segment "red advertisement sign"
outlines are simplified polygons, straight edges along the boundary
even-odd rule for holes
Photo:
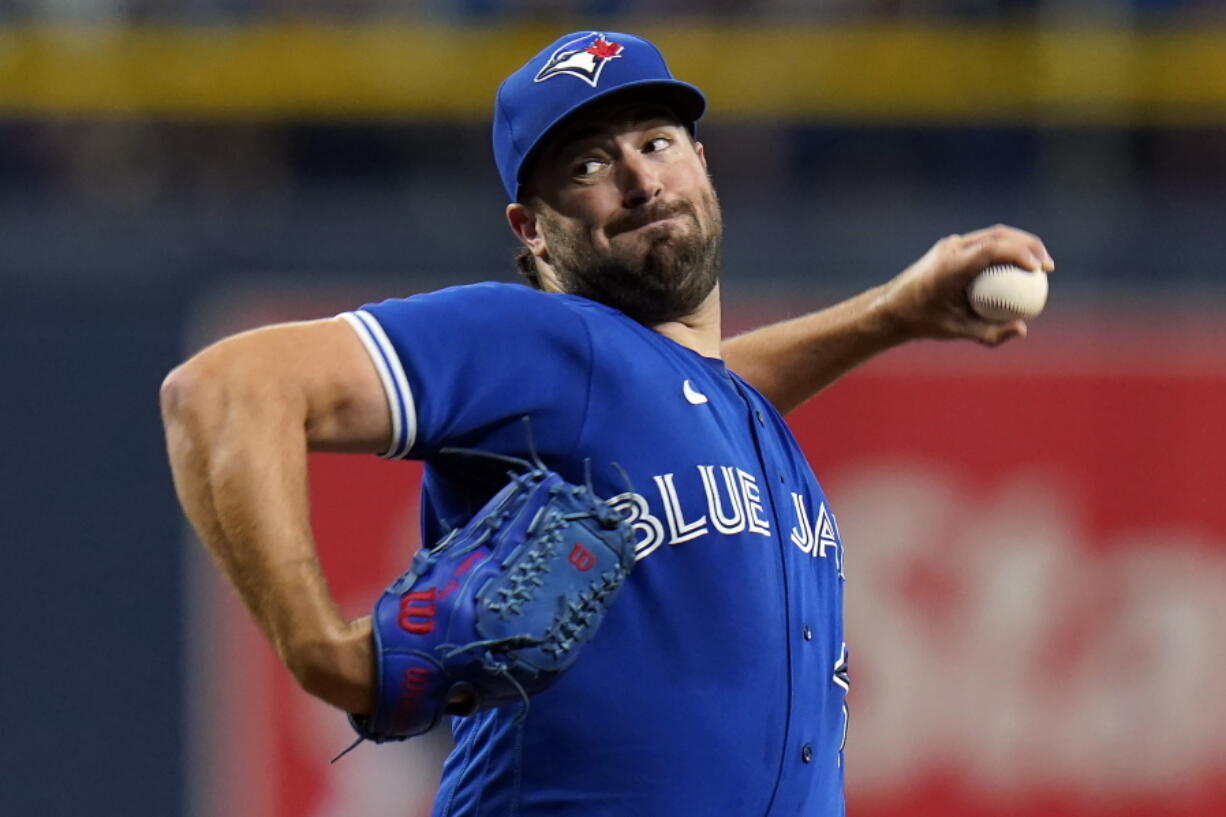
[[[945,817],[1158,815],[1210,817],[1226,812],[1226,660],[1222,636],[1226,609],[1226,337],[1203,326],[1179,332],[1125,334],[1110,316],[1076,331],[1053,324],[1026,341],[993,352],[964,345],[921,344],[896,352],[856,372],[795,413],[791,423],[835,509],[844,541],[852,714],[847,763],[849,811],[859,817],[935,814]],[[202,558],[193,620],[192,675],[201,679],[193,740],[196,814],[259,817],[426,815],[448,737],[436,734],[391,747],[362,746],[332,766],[327,762],[352,739],[343,717],[299,691]],[[417,465],[341,456],[315,456],[311,464],[313,520],[326,575],[345,612],[357,617],[407,564],[416,545]]]

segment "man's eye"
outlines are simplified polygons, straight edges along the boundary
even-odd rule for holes
[[[590,176],[600,171],[605,163],[597,159],[588,159],[578,163],[575,168],[575,175],[581,177]]]
[[[653,152],[665,149],[672,144],[672,140],[670,138],[663,136],[658,136],[651,139],[645,148],[646,152]]]

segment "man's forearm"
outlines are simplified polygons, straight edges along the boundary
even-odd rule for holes
[[[236,377],[231,367],[240,365],[221,351],[206,354],[172,373],[163,387],[162,402],[169,454],[177,493],[193,527],[295,676],[306,690],[353,711],[362,711],[365,702],[360,687],[348,691],[336,680],[348,671],[360,674],[368,668],[337,666],[336,645],[349,637],[349,626],[334,607],[322,577],[309,524],[306,460],[305,401],[254,371]]]
[[[728,367],[744,378],[785,414],[865,360],[906,340],[907,336],[881,309],[885,286],[874,288],[824,310],[757,329],[726,340],[721,344],[721,352]]]
[[[857,365],[876,354],[913,338],[968,339],[992,348],[1027,333],[1025,321],[990,322],[972,312],[965,290],[974,276],[991,264],[1008,263],[1034,270],[1053,271],[1054,261],[1038,237],[1002,224],[963,235],[951,235],[935,243],[926,254],[888,282],[830,308],[797,319],[769,326],[726,341],[720,349],[727,365],[763,393],[782,412],[788,412]]]

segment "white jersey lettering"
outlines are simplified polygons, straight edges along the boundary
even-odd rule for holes
[[[626,492],[610,499],[608,503],[612,508],[621,513],[636,535],[635,559],[639,560],[650,554],[663,543],[665,534],[663,525],[658,518],[651,514],[646,498],[634,492]]]
[[[814,528],[814,537],[818,546],[818,553],[822,558],[826,558],[826,548],[833,548],[836,567],[841,570],[840,560],[840,543],[832,523],[830,515],[824,502],[819,505],[818,518]]]
[[[792,542],[798,546],[802,552],[808,554],[812,552],[814,547],[814,540],[813,531],[810,525],[805,499],[802,494],[792,492],[791,494],[797,519],[797,525],[792,529],[790,537]]]
[[[697,469],[703,488],[706,513],[687,520],[682,495],[677,486],[675,472],[652,476],[660,499],[660,507],[653,513],[652,506],[644,496],[629,490],[609,500],[609,504],[623,516],[634,531],[636,539],[636,559],[641,559],[656,551],[662,544],[678,545],[715,533],[733,535],[748,532],[770,537],[772,532],[759,481],[754,474],[733,466],[697,465]],[[822,501],[811,514],[810,509],[811,497],[793,490],[790,494],[795,523],[789,532],[790,541],[803,553],[814,558],[830,558],[828,551],[833,553],[833,565],[843,579],[843,547],[835,519]],[[690,503],[689,514],[697,509]],[[816,522],[809,521],[815,514]]]
[[[720,466],[729,506],[731,506],[731,514],[726,513],[714,473],[715,465],[697,466],[702,479],[707,500],[708,511],[715,530],[723,534],[736,534],[745,530],[746,519],[744,510],[733,467]]]
[[[769,522],[762,518],[763,508],[761,501],[760,490],[754,476],[742,470],[737,469],[741,490],[745,505],[748,521],[749,531],[767,536],[771,534]]]
[[[702,516],[691,522],[685,521],[677,492],[673,482],[674,474],[669,473],[653,477],[659,490],[670,533],[669,545],[676,545],[709,533],[706,515]]]

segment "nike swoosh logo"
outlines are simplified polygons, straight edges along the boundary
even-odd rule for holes
[[[700,405],[708,402],[708,397],[695,389],[688,379],[683,381],[683,393],[686,400],[693,405]]]

